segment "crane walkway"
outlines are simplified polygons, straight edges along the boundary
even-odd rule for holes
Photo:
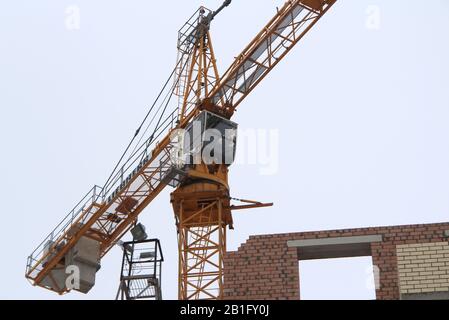
[[[168,185],[175,186],[181,180],[181,172],[175,171],[170,156],[171,147],[169,141],[163,141],[155,151],[153,156],[146,156],[126,175],[120,175],[115,188],[106,190],[98,186],[93,187],[74,208],[42,242],[27,259],[26,277],[36,285],[40,285],[63,294],[68,288],[48,288],[48,281],[43,281],[52,269],[63,266],[65,259],[69,252],[81,237],[87,237],[99,242],[99,259],[105,255],[111,248],[130,228],[140,212]]]

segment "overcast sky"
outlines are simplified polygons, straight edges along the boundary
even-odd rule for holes
[[[237,164],[231,168],[230,183],[233,197],[275,202],[275,207],[234,213],[235,231],[229,232],[229,250],[234,250],[251,235],[331,229],[448,221],[449,211],[449,0],[419,0],[339,0],[329,13],[243,103],[234,119],[242,129],[276,130],[279,138],[276,170],[267,176],[264,164]],[[62,297],[31,286],[24,278],[26,257],[94,184],[102,185],[176,62],[177,30],[201,4],[213,9],[221,5],[221,0],[186,1],[36,0],[4,1],[0,3],[0,117],[2,230],[0,237],[3,248],[0,298],[51,299],[113,299],[118,286],[121,252],[117,247],[103,260],[96,287],[86,296],[75,293]],[[211,30],[220,71],[224,70],[273,15],[282,0],[234,1],[214,22]],[[375,298],[369,288],[369,259],[360,259],[351,264],[340,261],[304,266],[304,298]],[[163,295],[168,299],[177,296],[177,245],[173,215],[169,200],[170,190],[166,190],[140,216],[151,236],[160,238],[166,259],[163,271]],[[66,21],[73,7],[80,10],[79,29]],[[314,279],[326,278],[324,286],[314,285]],[[243,140],[237,152],[246,154]]]

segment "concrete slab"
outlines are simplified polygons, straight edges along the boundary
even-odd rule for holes
[[[371,243],[376,242],[382,242],[382,235],[370,235],[368,236],[339,237],[316,239],[302,240],[288,241],[287,245],[290,247],[298,248],[298,256],[299,260],[307,260],[324,259],[354,257],[371,256]]]
[[[449,300],[449,292],[437,292],[433,293],[424,293],[410,294],[406,294],[401,296],[401,300]]]
[[[290,247],[305,247],[316,246],[333,245],[356,244],[378,242],[382,242],[382,235],[371,235],[369,236],[361,236],[341,237],[337,237],[316,239],[302,240],[288,241],[287,245]]]
[[[84,293],[88,293],[95,284],[95,279],[97,271],[100,269],[100,243],[97,241],[83,236],[78,242],[68,253],[65,260],[66,264],[66,268],[72,266],[77,267],[79,271],[79,281],[80,287],[77,291]]]

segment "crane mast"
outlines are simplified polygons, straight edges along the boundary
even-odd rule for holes
[[[133,226],[144,209],[168,186],[175,188],[171,195],[171,201],[175,216],[178,235],[179,257],[179,287],[178,295],[180,299],[223,299],[223,257],[226,250],[226,230],[233,227],[232,210],[262,207],[272,205],[249,201],[240,206],[231,204],[228,171],[232,161],[185,161],[192,156],[191,145],[185,145],[184,137],[192,134],[196,122],[200,125],[200,150],[203,146],[203,130],[222,128],[236,131],[237,125],[230,120],[238,106],[320,19],[337,0],[289,0],[240,54],[220,78],[209,29],[211,22],[231,1],[227,0],[216,12],[201,7],[181,30],[178,39],[178,62],[174,72],[173,93],[179,97],[178,105],[156,123],[153,134],[133,151],[124,165],[114,172],[103,187],[95,186],[45,239],[27,259],[26,276],[33,284],[61,294],[74,290],[86,293],[91,289],[102,258]],[[82,287],[72,288],[66,284],[66,267],[75,264],[81,268]],[[227,137],[221,132],[229,145],[235,151],[236,136]]]
[[[180,121],[185,120],[192,109],[195,113],[195,118],[187,128],[186,132],[180,132],[181,144],[180,167],[185,174],[184,179],[171,195],[171,201],[175,215],[178,237],[179,264],[178,269],[178,297],[183,300],[200,299],[222,299],[223,275],[223,257],[226,246],[226,227],[232,224],[229,187],[227,181],[228,164],[224,163],[207,165],[203,162],[200,155],[198,162],[193,160],[186,164],[185,154],[192,155],[193,146],[185,143],[186,133],[190,140],[203,142],[200,136],[204,134],[206,124],[213,119],[216,123],[234,125],[228,121],[206,112],[202,112],[197,108],[219,82],[219,75],[209,29],[211,20],[226,6],[226,2],[216,13],[202,7],[184,26],[180,32],[178,42],[179,56],[183,57],[184,53],[189,52],[188,56],[178,67],[185,72],[179,72],[179,76],[182,81],[178,81],[176,93],[180,98]],[[195,124],[199,127],[198,133],[193,133]],[[197,150],[204,149],[201,144]]]

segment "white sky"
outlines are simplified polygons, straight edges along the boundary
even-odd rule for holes
[[[276,202],[274,207],[235,214],[235,230],[229,234],[229,249],[234,250],[251,235],[343,228],[447,221],[449,210],[449,3],[445,0],[418,1],[414,0],[340,0],[318,25],[246,100],[233,120],[242,128],[277,129],[280,137],[279,170],[275,175],[262,176],[257,165],[235,165],[229,177],[234,197]],[[221,5],[221,0],[186,1],[16,0],[0,2],[0,119],[2,224],[1,241],[3,248],[0,298],[53,299],[112,299],[117,291],[121,256],[117,248],[102,261],[102,268],[97,277],[97,285],[88,296],[74,293],[63,298],[29,285],[24,278],[25,258],[93,184],[103,184],[175,63],[177,30],[201,4],[213,9]],[[235,0],[213,23],[212,34],[221,73],[284,1],[258,0],[254,1]],[[164,298],[177,298],[177,249],[175,227],[167,189],[141,216],[152,236],[161,238],[166,260],[163,272]],[[65,26],[65,10],[70,4],[81,8],[80,30],[69,31]],[[375,4],[381,11],[380,30],[366,28],[367,8]],[[310,286],[308,292],[320,298],[319,287]],[[365,268],[362,261],[354,264],[353,268]],[[350,277],[353,271],[348,267],[345,272]],[[352,290],[350,286],[334,290]]]

